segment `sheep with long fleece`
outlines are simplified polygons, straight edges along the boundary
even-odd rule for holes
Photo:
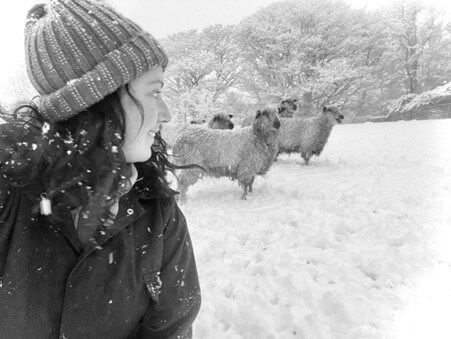
[[[289,98],[281,101],[278,107],[280,108],[279,113],[279,117],[284,117],[291,118],[298,107],[296,103],[298,99],[293,99]],[[247,116],[242,120],[241,127],[251,126],[255,116],[256,115],[252,114]]]
[[[234,125],[231,119],[234,115],[229,115],[222,113],[216,113],[212,118],[207,125],[196,124],[178,123],[165,123],[161,125],[160,132],[167,145],[168,149],[172,149],[175,141],[179,134],[185,130],[190,128],[204,128],[206,127],[214,129],[233,129]]]
[[[242,199],[246,199],[248,192],[252,192],[252,185],[257,175],[265,175],[271,166],[278,151],[277,140],[280,124],[278,116],[279,108],[266,108],[256,112],[252,126],[230,130],[208,129],[188,129],[182,132],[176,140],[173,148],[173,152],[177,165],[184,165],[194,164],[203,167],[204,171],[196,168],[182,169],[178,176],[178,190],[181,194],[180,198],[182,202],[186,200],[186,195],[188,188],[204,176],[219,177],[228,177],[232,180],[236,179],[243,190]]]
[[[336,123],[341,123],[344,117],[339,110],[337,106],[333,105],[329,105],[324,107],[321,113],[314,117],[308,118],[281,118],[281,128],[278,136],[279,150],[279,154],[286,153],[300,153],[306,165],[308,165],[312,155],[319,156],[323,150],[326,144],[332,129]]]

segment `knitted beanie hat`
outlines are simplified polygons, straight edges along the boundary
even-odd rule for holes
[[[167,56],[156,40],[148,33],[144,31],[135,23],[121,15],[102,0],[50,0],[45,4],[35,5],[28,13],[25,29],[25,45],[27,72],[32,83],[41,96],[38,105],[40,113],[49,121],[62,121],[71,117],[91,106],[148,70],[160,65],[165,68],[168,62]]]

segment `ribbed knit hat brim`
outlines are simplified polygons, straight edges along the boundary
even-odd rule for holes
[[[38,104],[40,113],[50,121],[66,120],[91,106],[148,70],[160,65],[165,68],[168,62],[167,56],[162,48],[154,38],[130,20],[122,16],[103,2],[92,0],[51,0],[48,4],[35,6],[29,13],[25,31],[25,37],[27,69],[31,81],[41,96]]]

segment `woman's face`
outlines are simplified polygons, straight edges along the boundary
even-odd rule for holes
[[[155,135],[158,131],[162,122],[167,122],[171,120],[171,116],[166,105],[161,96],[161,90],[164,84],[163,80],[164,76],[162,67],[159,66],[148,71],[129,83],[129,88],[130,92],[141,105],[143,112],[141,113],[140,108],[123,87],[120,91],[120,100],[124,111],[125,119],[125,135],[122,150],[125,156],[126,162],[130,163],[143,162],[148,160],[152,156],[151,147],[154,142]]]

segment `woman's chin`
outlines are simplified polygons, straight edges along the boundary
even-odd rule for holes
[[[130,155],[125,154],[125,159],[127,163],[137,163],[144,162],[148,161],[151,157],[152,153],[150,149],[149,150],[148,152],[143,152],[132,154],[128,154]]]

